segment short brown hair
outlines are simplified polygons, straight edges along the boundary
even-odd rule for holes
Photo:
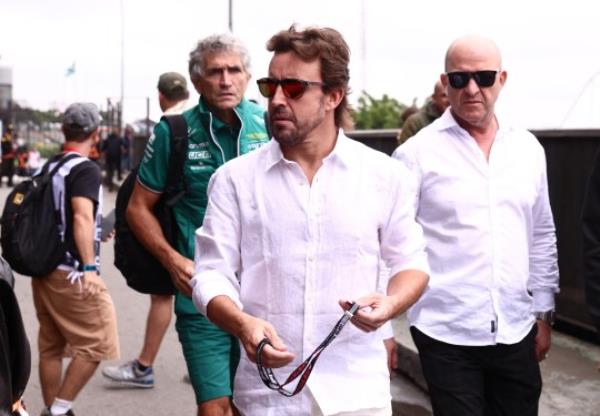
[[[62,131],[66,141],[71,141],[81,143],[86,141],[91,136],[97,132],[97,128],[90,132],[86,132],[68,125],[62,125]]]
[[[347,97],[350,92],[349,85],[349,65],[350,49],[340,33],[334,29],[328,28],[309,27],[299,32],[293,24],[288,30],[281,31],[273,36],[267,43],[267,51],[278,53],[293,52],[304,61],[309,62],[319,59],[322,80],[326,85],[325,90],[341,89],[345,95],[333,114],[336,126],[347,130],[352,129],[353,124],[350,112],[350,108]]]

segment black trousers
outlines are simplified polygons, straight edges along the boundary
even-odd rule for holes
[[[106,157],[106,183],[109,187],[109,190],[113,191],[114,183],[114,174],[116,170],[117,176],[118,180],[122,180],[121,163],[120,158],[112,158]]]
[[[510,345],[500,344],[489,346],[460,346],[448,344],[434,339],[426,335],[413,326],[410,330],[413,339],[419,351],[423,372],[429,388],[434,416],[534,416],[538,414],[538,404],[542,386],[540,370],[535,354],[535,337],[538,329],[535,324],[528,335],[519,343]]]
[[[14,164],[14,159],[6,159],[1,161],[0,168],[0,186],[3,177],[8,177],[8,184],[9,186],[13,186],[13,179],[15,167]]]

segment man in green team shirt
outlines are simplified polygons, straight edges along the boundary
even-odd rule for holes
[[[233,376],[239,359],[239,347],[236,339],[216,327],[196,310],[190,298],[191,290],[188,284],[194,271],[194,232],[202,225],[207,203],[207,187],[210,178],[217,168],[229,160],[257,148],[269,140],[264,124],[264,110],[243,98],[250,78],[250,60],[247,50],[239,40],[229,35],[214,35],[200,41],[190,54],[189,69],[190,78],[201,97],[198,105],[183,113],[188,125],[189,146],[184,171],[190,190],[173,208],[179,231],[175,249],[167,243],[152,210],[165,187],[170,151],[170,130],[163,120],[154,129],[139,169],[138,178],[127,211],[128,222],[138,238],[170,272],[178,292],[175,299],[176,326],[198,405],[198,415],[232,415],[234,411],[231,402]],[[145,368],[134,360],[130,373],[131,377],[145,377],[152,368]]]

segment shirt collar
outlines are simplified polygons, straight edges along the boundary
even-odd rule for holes
[[[326,163],[333,161],[340,162],[342,166],[348,166],[349,161],[352,156],[352,152],[348,142],[350,139],[344,133],[342,129],[339,129],[338,135],[335,146],[331,153],[324,158],[323,162]],[[279,144],[274,138],[266,144],[268,157],[267,156],[266,170],[270,169],[279,163],[291,163],[284,157]]]
[[[441,131],[449,129],[458,129],[466,132],[457,122],[452,113],[449,106],[442,115],[441,117],[434,121],[434,126],[436,126],[437,130]],[[495,116],[498,123],[498,130],[495,137],[501,137],[508,131],[512,129],[505,123],[503,117],[499,117],[496,111]]]
[[[200,96],[199,101],[197,108],[200,113],[206,116],[210,114],[212,115],[212,118],[217,118],[211,112],[202,96]],[[241,117],[239,115],[241,111],[243,113],[247,106],[247,102],[245,98],[243,98],[240,102],[234,109],[235,114],[238,119]]]
[[[166,115],[171,115],[180,114],[182,113],[186,110],[187,106],[187,99],[180,101],[177,103],[172,107],[166,110],[163,114]]]

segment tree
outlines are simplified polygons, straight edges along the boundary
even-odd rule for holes
[[[363,91],[358,100],[358,109],[353,112],[353,116],[356,129],[387,129],[400,128],[402,123],[401,118],[402,113],[408,106],[389,96],[385,93],[381,99],[377,99]]]
[[[15,103],[13,108],[14,120],[17,124],[30,122],[37,126],[43,126],[44,124],[51,123],[60,122],[60,112],[56,109],[52,109],[45,111],[43,111],[26,107],[22,107],[17,103]]]

